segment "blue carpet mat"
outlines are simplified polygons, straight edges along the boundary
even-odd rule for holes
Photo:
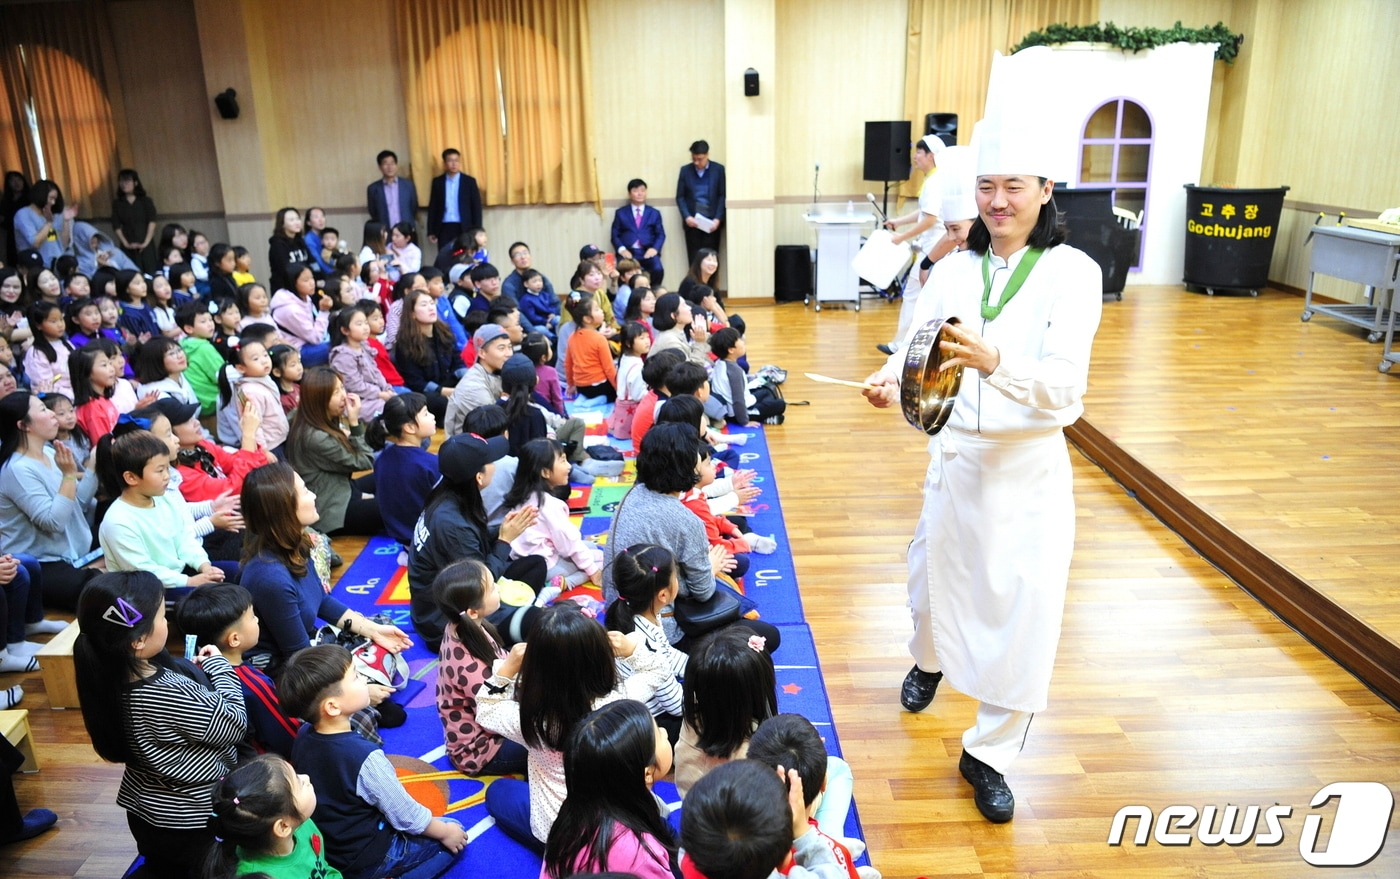
[[[485,790],[492,778],[472,779],[453,770],[444,753],[442,730],[435,706],[437,659],[419,644],[406,653],[414,682],[395,698],[409,708],[406,726],[383,731],[385,750],[412,794],[439,814],[451,815],[468,828],[471,844],[447,876],[537,877],[541,865],[538,858],[497,830],[484,805]],[[752,555],[752,567],[745,581],[746,591],[758,604],[762,619],[782,627],[782,645],[775,657],[780,711],[805,715],[822,734],[830,755],[842,755],[818,662],[816,648],[804,618],[769,452],[761,429],[740,431],[748,435],[747,444],[736,447],[744,468],[753,470],[762,493],[751,506],[750,524],[755,533],[776,535],[779,551],[769,556]],[[397,562],[401,547],[386,537],[373,538],[339,580],[333,593],[349,606],[366,614],[385,613],[407,632],[410,628],[406,571]],[[605,542],[612,512],[632,481],[630,460],[627,473],[615,480],[601,479],[585,489],[576,489],[571,505],[584,536]],[[679,799],[672,784],[657,783],[655,793],[673,806],[672,821],[679,827]],[[846,837],[863,839],[854,804],[846,820]],[[585,416],[593,425],[589,432],[595,435],[601,415],[594,410]],[[614,442],[620,449],[629,450],[631,444]],[[863,854],[856,863],[870,863]]]

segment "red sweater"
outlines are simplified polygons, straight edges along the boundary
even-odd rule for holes
[[[649,388],[639,402],[634,414],[631,431],[631,437],[634,454],[640,451],[640,445],[645,434],[654,424],[657,405],[660,398],[655,391]]]
[[[217,468],[224,476],[212,476],[197,466],[178,465],[177,468],[182,478],[180,489],[182,496],[189,502],[211,501],[227,490],[237,495],[241,490],[243,481],[249,472],[268,463],[261,445],[256,451],[238,451],[230,453],[214,443],[204,440],[198,445],[213,456]]]
[[[377,339],[371,336],[366,342],[374,353],[376,365],[389,385],[396,387],[404,387],[404,381],[392,361],[384,345]]]
[[[714,514],[710,509],[702,490],[697,488],[686,492],[681,498],[682,504],[698,516],[704,525],[708,542],[711,546],[722,545],[732,554],[751,552],[751,548],[736,525],[726,518]]]

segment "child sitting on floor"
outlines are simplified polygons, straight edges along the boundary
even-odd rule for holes
[[[532,555],[544,557],[549,565],[547,574],[549,584],[559,592],[590,582],[602,586],[603,553],[597,545],[584,540],[578,527],[571,523],[567,502],[559,497],[559,489],[568,490],[571,465],[561,444],[548,438],[537,438],[525,443],[518,453],[519,464],[513,486],[505,501],[511,510],[532,506],[538,510],[536,521],[511,542],[512,555],[517,558]]]
[[[663,401],[670,396],[666,384],[671,368],[685,360],[685,354],[674,349],[649,353],[642,370],[642,377],[648,389],[639,401],[632,423],[631,436],[634,451],[640,450],[642,439],[655,422],[656,415]]]
[[[199,647],[212,644],[234,669],[241,686],[249,721],[248,738],[243,749],[247,753],[273,752],[288,759],[300,724],[283,712],[274,683],[264,672],[243,661],[244,653],[258,644],[260,629],[250,593],[240,585],[229,583],[214,583],[193,591],[176,606],[175,619],[179,631],[196,637]]]
[[[107,511],[99,529],[99,539],[110,571],[147,571],[156,575],[169,591],[224,581],[224,571],[213,565],[195,533],[193,520],[186,507],[165,496],[170,482],[170,445],[145,430],[136,430],[114,439],[110,433],[98,442],[97,469],[105,490],[118,498]]]
[[[697,783],[685,801],[681,823],[681,873],[689,879],[761,879],[765,876],[793,879],[846,879],[847,873],[807,821],[801,780],[796,769],[787,769],[784,777],[757,761],[737,760],[718,768]]]
[[[307,778],[299,775],[287,761],[269,753],[243,764],[220,780],[214,791],[210,829],[216,840],[205,862],[204,879],[232,879],[236,877],[343,879],[343,875],[326,861],[324,836],[310,816],[316,805],[316,791]]]
[[[870,867],[856,868],[851,861],[866,849],[862,840],[844,838],[844,827],[852,796],[852,778],[849,765],[841,758],[829,756],[820,734],[807,718],[795,714],[780,714],[763,721],[750,739],[747,758],[761,762],[775,769],[783,767],[797,770],[802,783],[805,816],[851,879],[879,879],[879,872]]]
[[[747,374],[737,362],[746,354],[746,344],[738,330],[732,327],[727,327],[714,333],[710,339],[710,347],[717,359],[711,370],[711,387],[714,397],[724,408],[724,417],[727,422],[746,427],[756,426],[760,422],[772,424],[782,424],[787,403],[766,386],[750,391]]]
[[[412,800],[381,748],[351,730],[350,716],[370,705],[367,681],[355,670],[350,652],[336,644],[308,647],[294,654],[283,670],[278,685],[284,711],[312,725],[301,730],[292,747],[292,763],[310,778],[319,795],[313,818],[327,835],[327,860],[349,879],[380,879],[408,874],[425,877],[440,875],[454,863],[468,844],[465,829],[455,819],[434,817],[428,808]]]
[[[676,750],[675,785],[683,797],[701,777],[724,762],[746,757],[749,739],[760,724],[777,713],[775,673],[771,657],[765,650],[764,638],[737,624],[715,633],[690,655],[684,686],[684,723]]]
[[[225,365],[225,360],[212,341],[216,331],[215,322],[207,303],[196,301],[182,305],[176,310],[174,320],[185,336],[179,343],[186,356],[187,364],[185,376],[194,390],[200,404],[200,416],[207,417],[216,414],[219,392],[218,378]]]
[[[495,578],[481,561],[465,558],[442,569],[431,588],[443,617],[447,620],[440,648],[436,695],[448,758],[456,769],[471,776],[525,774],[528,754],[522,745],[482,728],[476,719],[477,690],[492,674],[493,664],[507,656],[499,634],[488,618],[502,606]]]

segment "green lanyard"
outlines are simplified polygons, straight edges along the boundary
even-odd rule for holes
[[[990,306],[991,281],[989,270],[991,248],[982,257],[982,275],[984,283],[984,290],[981,302],[981,315],[984,320],[994,320],[1017,293],[1045,250],[1038,248],[1032,248],[1027,252],[1014,271],[997,306]]]

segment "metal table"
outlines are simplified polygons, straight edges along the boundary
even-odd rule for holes
[[[1314,228],[1309,281],[1301,320],[1308,321],[1314,313],[1320,313],[1368,330],[1367,341],[1378,342],[1393,323],[1390,306],[1397,283],[1397,268],[1400,264],[1400,235],[1342,226],[1319,226]],[[1348,304],[1326,305],[1312,302],[1315,278],[1318,273],[1366,285],[1365,304]]]

